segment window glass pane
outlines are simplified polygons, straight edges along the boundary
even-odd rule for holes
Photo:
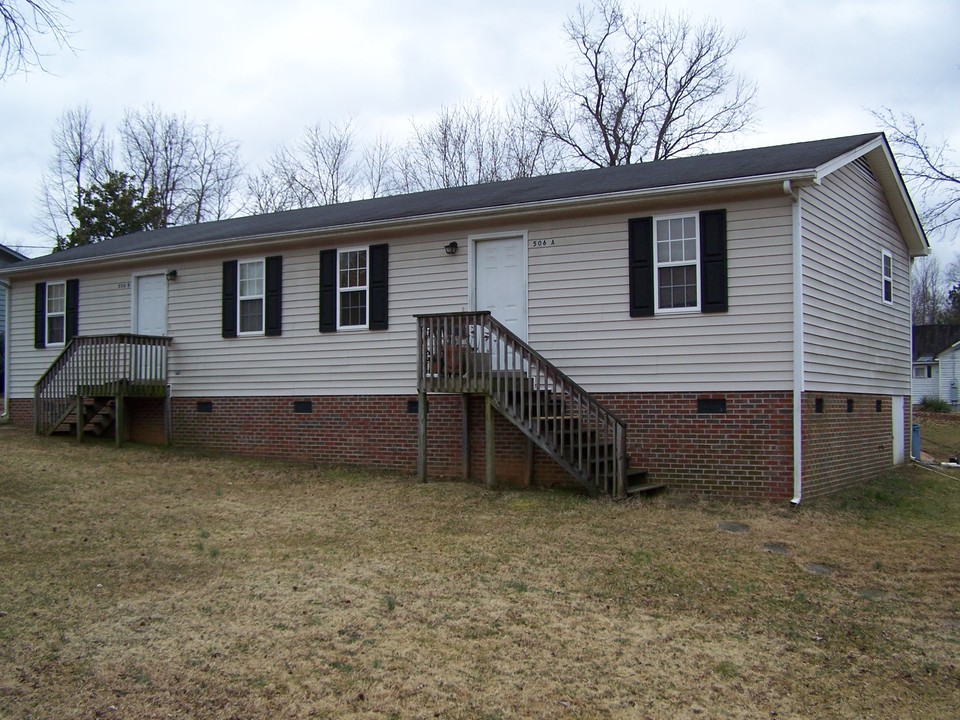
[[[259,261],[239,264],[239,293],[241,297],[257,296],[263,294],[263,263]]]
[[[46,342],[49,344],[59,344],[65,342],[65,336],[64,332],[65,326],[65,318],[63,314],[47,317],[47,333]]]
[[[261,332],[263,329],[263,300],[258,298],[254,299],[241,300],[239,304],[239,330],[241,333],[252,332]]]
[[[670,220],[670,239],[683,238],[683,220],[684,219],[680,218]]]
[[[696,261],[696,242],[695,238],[688,238],[683,241],[684,251],[684,260],[691,261]]]
[[[352,291],[342,292],[340,296],[340,323],[341,327],[366,325],[366,290]]]
[[[691,216],[683,219],[683,236],[686,238],[694,238],[696,235],[696,218]]]
[[[65,312],[65,283],[47,284],[47,313],[61,313]]]
[[[657,245],[657,258],[658,262],[663,263],[669,262],[669,258],[670,254],[669,249],[669,242],[658,240]]]
[[[696,268],[692,266],[682,266],[678,267],[659,268],[659,307],[664,308],[672,308],[695,307],[697,303],[697,293]]]

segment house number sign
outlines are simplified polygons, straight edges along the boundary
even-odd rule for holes
[[[546,239],[544,240],[532,240],[532,247],[539,248],[552,247],[556,245],[556,239]]]
[[[118,282],[117,284],[117,288],[120,289],[130,289],[131,285],[130,281],[126,281],[122,282]]]

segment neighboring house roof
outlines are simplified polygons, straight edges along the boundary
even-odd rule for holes
[[[912,255],[925,255],[929,246],[882,132],[846,137],[543,176],[355,201],[345,203],[142,232],[29,260],[3,272],[11,275],[44,266],[71,265],[99,259],[128,257],[229,244],[327,232],[367,228],[562,205],[587,204],[663,194],[775,183],[817,183],[826,175],[858,157],[866,156],[886,195]]]
[[[913,330],[913,361],[934,361],[938,355],[952,347],[960,341],[960,325],[914,325]]]
[[[0,265],[6,265],[29,259],[24,255],[4,245],[0,244]]]

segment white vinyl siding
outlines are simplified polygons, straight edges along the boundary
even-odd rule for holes
[[[416,314],[467,311],[470,234],[527,232],[528,342],[589,392],[676,392],[789,391],[793,381],[791,200],[779,191],[749,198],[624,207],[615,214],[583,216],[562,215],[534,222],[529,214],[511,220],[468,223],[439,232],[401,235],[371,233],[342,242],[331,239],[270,248],[270,253],[283,256],[283,336],[270,338],[252,335],[240,344],[221,338],[222,264],[229,252],[176,260],[177,280],[169,285],[170,384],[179,397],[407,394],[416,393]],[[856,172],[844,169],[826,178],[823,187],[804,190],[806,329],[808,390],[864,391],[906,395],[910,388],[908,260],[880,193]],[[628,219],[645,216],[686,216],[717,207],[727,210],[728,313],[669,313],[643,318],[628,317]],[[356,248],[361,244],[389,243],[389,330],[380,332],[319,333],[319,251]],[[78,273],[81,289],[80,335],[127,332],[130,325],[130,273],[151,271],[151,265],[111,272]],[[11,344],[12,397],[31,398],[33,384],[58,352],[33,349],[33,279],[13,280]],[[893,306],[878,300],[881,249],[893,254]],[[455,239],[463,250],[450,257],[442,248]]]
[[[914,375],[912,381],[912,404],[919,404],[925,398],[940,398],[941,396],[939,385],[940,383],[940,375],[938,366],[935,364],[914,365]],[[942,399],[949,400],[948,396]],[[918,370],[923,371],[918,374]]]
[[[595,392],[647,392],[769,390],[789,390],[792,380],[791,208],[788,199],[781,194],[760,199],[658,208],[654,214],[647,209],[601,218],[532,226],[529,233],[529,343],[587,390]],[[628,317],[627,220],[645,215],[680,215],[712,208],[727,208],[729,312],[715,314],[675,313],[643,318]]]
[[[806,390],[826,392],[859,392],[898,395],[909,395],[911,383],[911,327],[909,285],[909,261],[904,243],[880,188],[875,179],[860,164],[851,164],[826,177],[821,186],[803,190],[804,280],[805,314],[804,338]],[[882,303],[882,265],[880,259],[885,251],[892,257],[892,304]]]
[[[8,360],[9,364],[11,398],[32,398],[34,384],[63,349],[63,345],[41,349],[34,349],[34,279],[26,280],[13,279],[10,295],[10,319]],[[80,279],[79,322],[79,335],[97,335],[129,332],[131,320],[131,276],[129,271],[70,273]]]

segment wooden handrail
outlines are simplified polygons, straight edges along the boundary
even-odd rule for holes
[[[95,394],[104,395],[116,395],[121,384],[144,385],[165,385],[167,381],[167,353],[171,338],[163,336],[151,336],[131,334],[80,336],[73,338],[38,380],[34,387],[35,431],[46,434],[59,425],[75,406],[78,396]]]
[[[485,393],[502,414],[592,491],[624,496],[626,491],[626,425],[619,417],[486,311],[418,315],[418,391],[426,393]]]

